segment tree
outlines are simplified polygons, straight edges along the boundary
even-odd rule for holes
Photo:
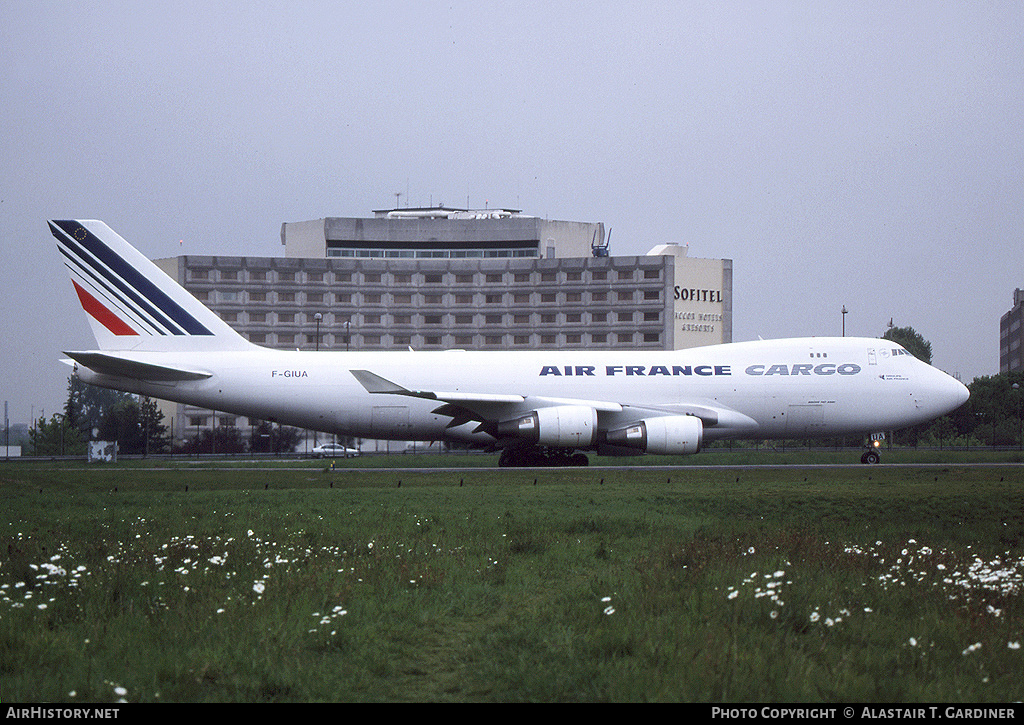
[[[251,434],[250,451],[258,453],[283,453],[292,452],[300,442],[302,434],[300,430],[296,428],[279,426],[266,421],[260,421],[253,429]]]
[[[78,428],[70,424],[66,416],[59,414],[53,414],[48,422],[45,418],[40,417],[35,426],[29,433],[32,454],[48,456],[63,455],[84,455],[86,451],[86,439]]]
[[[245,452],[245,442],[239,430],[232,426],[220,426],[214,429],[202,429],[198,435],[187,438],[180,450],[190,454],[237,454]]]
[[[967,404],[954,413],[964,433],[973,433],[976,439],[987,445],[1021,445],[1020,437],[1024,422],[1024,373],[1015,371],[991,376],[979,376],[969,386],[971,396]]]
[[[69,424],[81,430],[87,439],[93,436],[93,431],[99,428],[108,414],[120,403],[134,398],[131,394],[95,386],[84,382],[76,375],[71,375],[68,381],[68,396],[63,410]]]
[[[901,345],[914,356],[926,363],[931,364],[932,356],[932,350],[931,343],[923,338],[912,326],[905,327],[890,327],[881,337]]]
[[[133,396],[129,395],[106,412],[99,426],[99,440],[117,441],[119,452],[125,454],[141,454],[160,453],[166,451],[169,446],[166,427],[163,423],[163,415],[153,400],[148,398],[137,399]]]

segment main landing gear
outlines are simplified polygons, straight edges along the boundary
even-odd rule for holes
[[[865,464],[876,464],[880,462],[880,456],[878,452],[872,449],[871,449],[864,452],[861,458],[861,462]]]
[[[588,466],[590,461],[585,454],[568,450],[538,446],[522,446],[502,449],[499,459],[499,467],[557,467]]]

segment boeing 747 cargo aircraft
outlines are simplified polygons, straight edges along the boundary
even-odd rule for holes
[[[897,429],[932,420],[961,406],[970,395],[962,383],[915,358],[898,344],[875,338],[812,338],[744,342],[673,351],[601,350],[465,351],[294,351],[264,348],[249,342],[101,221],[71,220],[48,222],[97,341],[97,349],[66,352],[83,381],[100,386],[307,429],[371,439],[441,441],[475,444],[500,451],[500,465],[586,465],[586,454],[696,454],[705,442],[730,438],[771,439],[863,434]],[[868,452],[863,460],[877,463],[877,453]]]

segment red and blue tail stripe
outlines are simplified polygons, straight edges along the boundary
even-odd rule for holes
[[[49,221],[49,225],[69,269],[80,300],[87,313],[115,335],[140,335],[210,336],[214,333],[110,247],[76,220]]]

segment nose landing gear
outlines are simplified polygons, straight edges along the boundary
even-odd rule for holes
[[[880,455],[878,451],[885,436],[885,432],[871,433],[871,442],[868,448],[861,457],[861,462],[865,464],[878,464],[880,461]]]

